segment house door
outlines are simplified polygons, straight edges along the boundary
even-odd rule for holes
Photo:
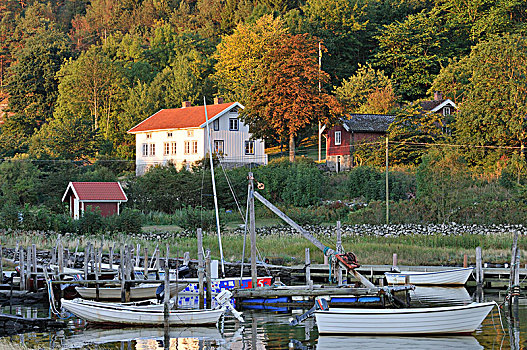
[[[338,174],[341,170],[341,156],[337,156],[336,165],[336,171]]]

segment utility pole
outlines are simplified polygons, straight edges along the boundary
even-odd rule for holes
[[[386,164],[385,183],[386,189],[385,187],[386,195],[386,223],[388,226],[389,222],[389,179],[388,172],[389,168],[388,157],[388,134],[386,137],[386,145],[385,150]]]

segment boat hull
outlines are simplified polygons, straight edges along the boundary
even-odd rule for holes
[[[160,284],[146,284],[130,288],[130,300],[141,300],[156,298],[156,291],[159,285]],[[99,287],[99,299],[104,300],[121,300],[121,287]],[[96,288],[90,287],[76,287],[76,290],[83,299],[96,299]],[[187,284],[182,284],[170,283],[170,291],[171,297],[184,290],[187,286]]]
[[[358,334],[396,335],[443,334],[471,334],[482,322],[494,306],[495,302],[475,303],[464,306],[455,306],[431,308],[399,309],[354,309],[332,308],[324,311],[320,310],[315,312],[317,326],[320,334]]]
[[[465,285],[469,277],[472,272],[473,268],[460,268],[449,270],[428,272],[408,271],[402,271],[397,273],[387,272],[385,274],[388,284],[405,284],[407,275],[409,279],[408,283],[416,285]]]
[[[91,304],[84,303],[80,300],[76,300],[70,301],[66,300],[62,300],[62,307],[74,315],[91,323],[126,325],[141,325],[164,326],[164,311],[129,309],[116,309],[112,307],[99,306]],[[221,308],[216,310],[170,310],[168,322],[172,326],[178,326],[191,325],[195,326],[204,325],[215,325],[224,312]]]

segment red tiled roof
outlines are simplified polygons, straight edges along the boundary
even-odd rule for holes
[[[128,133],[134,133],[158,130],[187,128],[198,127],[206,122],[205,114],[203,106],[190,107],[173,109],[165,109],[161,110],[129,130]],[[232,106],[235,102],[207,106],[208,120],[212,119],[216,115]]]
[[[74,192],[78,195],[78,199],[82,201],[127,201],[127,198],[119,183],[120,182],[70,182],[70,184],[73,188]],[[69,185],[67,191],[68,191],[70,187]]]

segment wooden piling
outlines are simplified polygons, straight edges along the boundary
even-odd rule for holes
[[[140,265],[140,244],[138,243],[136,247],[136,252],[135,263],[135,267],[139,267]]]
[[[204,273],[204,265],[203,244],[203,240],[202,229],[198,227],[197,232],[197,239],[198,261],[198,274],[199,292],[198,290],[199,296],[199,309],[204,309],[204,279],[203,281]]]
[[[466,268],[468,267],[468,256],[465,252],[463,259],[463,267]]]
[[[206,309],[211,309],[212,301],[212,291],[211,270],[211,263],[210,250],[207,249],[205,255],[205,264],[206,286]]]
[[[148,280],[148,249],[145,245],[143,252],[144,256],[144,262],[143,271],[145,281],[147,278]]]
[[[84,279],[87,280],[88,278],[89,259],[89,249],[90,247],[88,243],[84,250]]]
[[[342,245],[342,241],[341,222],[337,220],[336,233],[337,237],[336,246],[336,250],[337,254],[342,254],[344,251]],[[337,264],[337,279],[338,285],[342,285],[343,283],[343,270],[340,266],[340,264]]]
[[[31,276],[32,269],[31,262],[32,261],[31,256],[32,256],[31,247],[28,246],[26,250],[26,290],[30,290],[29,285],[29,280]]]
[[[511,261],[509,283],[509,306],[511,306],[518,302],[519,294],[520,296],[519,289],[520,280],[519,277],[519,271],[520,263],[519,259],[518,240],[518,231],[514,235],[512,247],[511,252]]]
[[[109,248],[109,269],[112,270],[113,270],[113,258],[114,250],[114,246],[113,246]]]
[[[392,260],[392,267],[395,267],[393,268],[397,267],[398,263],[398,260],[397,253],[393,253]]]
[[[483,270],[482,261],[482,248],[477,246],[476,251],[476,281],[478,285],[482,285],[484,280]]]
[[[125,282],[125,270],[124,247],[121,245],[120,249],[119,264],[121,288],[121,302],[125,302],[126,301]]]
[[[167,244],[166,250],[165,263],[164,268],[165,266],[164,291],[164,322],[165,328],[169,328],[169,311],[170,289],[170,283],[169,278],[170,274],[169,261],[169,247]]]
[[[32,262],[33,264],[32,268],[32,272],[35,274],[35,283],[36,281],[37,265],[37,253],[36,244],[32,244]],[[35,284],[35,288],[36,287],[36,283]],[[36,288],[35,289],[36,292]]]
[[[3,273],[3,255],[2,244],[0,244],[0,283],[3,283],[4,274]]]
[[[26,290],[26,275],[24,253],[24,249],[20,247],[19,250],[19,255],[20,275],[20,290]]]
[[[57,250],[58,269],[58,273],[63,275],[64,271],[64,252],[63,245],[61,240],[58,241]]]
[[[160,253],[159,249],[156,248],[155,261],[156,279],[159,279],[160,275],[159,276],[160,266]]]
[[[99,301],[100,299],[99,273],[99,269],[100,268],[96,267],[94,273],[95,273],[96,289],[96,301]],[[98,250],[94,247],[95,249],[93,250],[97,251],[97,254],[95,260],[98,261],[99,259],[99,250]],[[101,249],[102,251],[102,246]]]
[[[310,252],[309,248],[305,248],[305,260],[306,280],[306,285],[311,291],[313,284],[313,283],[311,279],[311,270],[310,263],[311,265],[310,256]]]
[[[256,236],[255,221],[254,198],[254,180],[253,173],[251,171],[248,175],[249,179],[249,216],[250,226],[249,224],[250,232],[251,254],[251,272],[252,288],[257,288],[257,266],[256,262],[257,258],[256,245]]]
[[[133,265],[132,267],[131,255],[133,247],[130,245],[126,246],[125,247],[125,275],[127,280],[131,280]],[[125,282],[125,302],[130,302],[130,295],[131,283],[127,282],[126,284]]]

